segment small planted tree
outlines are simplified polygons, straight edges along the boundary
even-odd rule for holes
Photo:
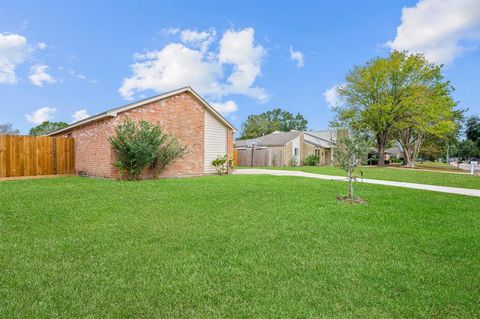
[[[214,166],[216,170],[218,175],[223,175],[227,172],[228,166],[227,167],[228,163],[227,157],[226,155],[222,156],[218,155],[217,158],[212,161],[212,165]]]
[[[115,164],[121,176],[126,175],[127,180],[133,180],[138,179],[141,173],[148,167],[154,169],[155,177],[170,163],[175,159],[182,156],[186,150],[184,147],[180,146],[177,140],[172,136],[163,132],[160,126],[143,120],[137,123],[130,119],[126,119],[124,123],[115,127],[115,136],[108,138],[117,155],[117,160]]]
[[[226,154],[222,156],[218,155],[216,159],[212,161],[212,165],[214,166],[216,170],[218,175],[222,175],[226,174],[229,170],[232,171],[235,169],[234,163],[233,159],[228,159]]]
[[[337,134],[337,139],[335,151],[336,164],[342,169],[346,171],[348,178],[348,196],[344,197],[341,197],[342,200],[350,202],[362,202],[361,199],[356,200],[353,195],[353,173],[357,166],[361,164],[366,159],[368,152],[368,143],[365,137],[355,134]]]

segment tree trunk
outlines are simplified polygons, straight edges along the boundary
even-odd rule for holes
[[[349,184],[348,193],[348,197],[349,199],[353,199],[353,183],[352,172],[351,170],[348,174],[348,180]]]
[[[412,157],[413,161],[418,157],[421,147],[425,139],[425,135],[424,133],[420,133],[417,135],[417,139],[414,144],[414,148]],[[422,158],[422,162],[423,164],[423,160]]]
[[[385,166],[385,145],[387,141],[387,133],[383,132],[377,134],[377,138],[378,158],[378,166]]]
[[[385,166],[385,142],[380,142],[379,140],[378,145],[378,166]]]
[[[406,167],[413,168],[415,166],[413,161],[412,160],[411,155],[409,151],[405,151],[404,154],[404,164]]]
[[[412,154],[413,152],[411,148],[411,130],[409,129],[404,129],[399,132],[397,137],[397,141],[400,145],[403,150],[403,162],[402,164],[407,167],[414,167],[414,163],[412,159]]]

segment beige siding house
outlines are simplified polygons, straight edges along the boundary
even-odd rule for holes
[[[305,158],[313,154],[319,156],[319,161],[318,165],[328,165],[332,163],[333,159],[333,154],[332,149],[335,139],[334,134],[331,130],[313,131],[304,132],[293,130],[289,132],[282,132],[276,131],[270,134],[253,139],[247,140],[240,140],[235,142],[235,149],[238,154],[238,165],[245,166],[300,166]]]

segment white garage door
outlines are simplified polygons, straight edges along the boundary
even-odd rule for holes
[[[227,151],[227,128],[209,112],[206,109],[205,114],[205,120],[204,143],[204,169],[205,173],[215,173],[216,171],[211,162],[220,155],[221,156],[225,155]]]

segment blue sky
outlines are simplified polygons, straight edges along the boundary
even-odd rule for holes
[[[476,48],[480,43],[480,0],[348,1],[149,1],[4,1],[0,2],[0,123],[11,122],[24,133],[41,120],[71,121],[181,86],[190,85],[205,97],[239,128],[246,116],[278,107],[303,114],[308,120],[310,129],[326,128],[332,117],[329,105],[335,102],[334,86],[341,84],[347,71],[356,64],[361,64],[374,57],[387,55],[392,48],[425,53],[432,61],[445,64],[444,74],[456,88],[454,95],[461,108],[470,108],[469,114],[480,113],[480,51]]]

